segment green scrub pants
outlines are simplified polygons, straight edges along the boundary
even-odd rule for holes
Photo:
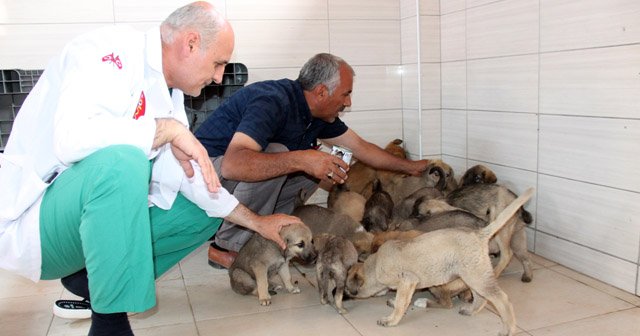
[[[209,218],[204,211],[179,194],[170,210],[166,211],[156,207],[148,207],[148,198],[151,164],[142,151],[132,146],[116,145],[97,151],[63,172],[46,191],[41,205],[40,226],[42,253],[42,280],[61,278],[87,268],[92,309],[100,313],[129,312],[142,312],[155,306],[155,280],[212,236],[221,224],[222,218]]]

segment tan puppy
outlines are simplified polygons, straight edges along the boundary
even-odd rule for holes
[[[392,240],[409,240],[418,236],[425,233],[424,231],[413,230],[403,231],[395,230],[393,231],[384,231],[375,233],[371,245],[371,253],[377,252],[381,245],[387,241]]]
[[[512,306],[506,294],[500,289],[493,271],[488,252],[488,240],[508,222],[515,213],[533,194],[533,187],[513,202],[491,223],[486,227],[478,230],[462,229],[443,229],[424,234],[406,242],[393,240],[382,245],[377,253],[371,255],[365,262],[354,265],[349,271],[347,282],[347,291],[349,295],[360,298],[367,298],[387,289],[396,289],[395,308],[391,314],[378,320],[378,324],[384,326],[396,326],[406,311],[415,290],[444,284],[459,277],[472,289],[474,300],[472,304],[463,308],[460,313],[468,315],[474,314],[483,308],[487,300],[491,302],[498,312],[503,322],[503,328],[500,335],[514,335],[516,330],[515,318]]]
[[[485,220],[488,222],[493,221],[500,212],[518,196],[506,187],[496,184],[490,184],[480,183],[467,186],[456,190],[447,196],[447,202],[452,205],[468,211]],[[495,268],[496,275],[500,275],[507,266],[514,255],[522,264],[523,268],[523,274],[521,278],[522,282],[530,282],[533,276],[532,269],[532,264],[528,253],[525,226],[532,221],[531,214],[522,207],[516,216],[514,216],[516,220],[512,221],[497,234],[495,241],[498,245],[500,254],[499,261]]]
[[[241,248],[237,257],[229,269],[230,283],[233,290],[237,293],[244,295],[257,295],[261,305],[266,306],[271,304],[271,297],[269,293],[269,285],[276,286],[269,281],[277,274],[285,287],[290,293],[299,293],[300,289],[292,284],[289,268],[289,261],[296,256],[306,262],[312,262],[317,257],[313,246],[311,230],[305,225],[298,222],[281,228],[280,234],[287,246],[283,252],[275,242],[266,239],[258,234],[254,234],[250,240]]]
[[[314,245],[317,251],[318,257],[316,263],[316,274],[318,287],[320,294],[320,300],[321,304],[332,303],[336,309],[340,314],[344,314],[348,312],[343,306],[342,302],[348,269],[358,261],[358,253],[352,243],[344,237],[323,233],[314,237]],[[335,287],[335,297],[330,294]]]
[[[327,201],[327,207],[337,213],[341,213],[349,216],[357,222],[361,222],[363,217],[365,206],[367,200],[361,194],[344,189],[343,185],[336,185],[333,189],[340,188],[341,192],[329,194],[331,196]]]

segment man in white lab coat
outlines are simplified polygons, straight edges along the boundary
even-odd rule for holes
[[[155,306],[155,279],[211,237],[225,217],[285,246],[278,234],[281,227],[300,219],[285,215],[259,216],[244,207],[222,187],[205,149],[188,130],[182,92],[196,97],[205,85],[220,81],[234,47],[234,35],[231,26],[208,2],[197,2],[179,8],[158,27],[142,33],[127,27],[113,26],[85,34],[71,41],[48,66],[19,112],[4,153],[0,157],[0,266],[34,280],[65,278],[64,284],[73,292],[90,300],[92,315],[91,335],[133,335],[125,312],[141,312]]]

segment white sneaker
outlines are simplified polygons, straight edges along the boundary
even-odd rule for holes
[[[58,317],[68,319],[84,319],[91,318],[92,311],[91,310],[91,306],[89,301],[85,299],[86,300],[57,300],[53,305],[53,314]]]

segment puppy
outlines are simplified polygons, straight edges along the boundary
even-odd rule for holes
[[[499,287],[488,255],[488,240],[507,223],[524,203],[530,199],[533,194],[533,187],[513,202],[488,226],[479,230],[461,229],[443,229],[424,234],[408,241],[391,240],[381,246],[377,253],[370,255],[364,263],[358,263],[349,270],[347,281],[347,295],[359,298],[367,298],[387,289],[391,288],[397,291],[394,303],[394,309],[391,314],[378,320],[380,326],[394,326],[398,324],[407,309],[415,290],[444,284],[457,278],[461,279],[471,288],[474,298],[473,303],[461,309],[462,314],[473,315],[483,308],[487,300],[493,304],[502,320],[503,328],[500,335],[515,335],[516,326],[513,308],[506,295]]]
[[[332,210],[315,205],[303,205],[295,208],[292,215],[300,218],[311,230],[314,236],[323,233],[328,233],[344,237],[351,241],[361,256],[365,256],[369,254],[373,234],[366,231],[362,225],[347,215],[336,213]]]
[[[320,301],[322,305],[331,302],[340,314],[344,314],[348,312],[343,306],[342,302],[348,269],[358,261],[358,253],[352,243],[344,237],[323,233],[314,237],[314,245],[317,251],[316,272],[317,282],[320,295]],[[335,287],[335,297],[330,294]]]
[[[269,293],[269,285],[276,285],[269,281],[272,277],[278,274],[285,288],[291,293],[299,293],[300,289],[292,284],[289,268],[289,261],[295,256],[306,262],[312,262],[317,257],[313,246],[311,230],[305,225],[298,222],[281,228],[280,234],[286,244],[286,248],[283,252],[276,243],[255,233],[250,240],[241,248],[237,257],[229,269],[230,283],[232,288],[236,293],[244,295],[257,295],[261,305],[266,306],[271,304],[271,297]]]
[[[352,218],[357,222],[361,222],[364,214],[365,205],[367,200],[361,194],[348,190],[343,184],[334,186],[334,190],[337,188],[340,192],[329,194],[329,197],[327,201],[327,207],[337,213],[342,213]]]
[[[357,161],[353,164],[352,164],[348,173],[348,178],[344,183],[349,189],[362,195],[368,199],[372,192],[372,181],[377,178],[385,181],[393,176],[403,176],[403,175],[395,172],[380,170],[379,171],[371,167],[360,161]],[[402,158],[406,158],[406,153],[404,149],[401,145],[404,142],[400,139],[394,139],[385,146],[384,150],[394,155]],[[329,196],[333,193],[336,188],[333,188]]]
[[[380,182],[377,178],[374,182],[373,193],[366,202],[362,222],[365,229],[370,232],[387,231],[389,223],[393,214],[394,203],[393,202],[390,195],[382,187]]]
[[[459,189],[470,185],[483,183],[488,184],[492,184],[497,182],[497,178],[494,172],[487,167],[483,165],[475,165],[467,170],[460,180]]]
[[[447,202],[452,205],[468,211],[489,222],[495,219],[497,215],[501,211],[516,198],[516,194],[505,187],[497,184],[489,184],[481,183],[467,186],[456,190],[447,196]],[[530,282],[533,276],[532,265],[528,252],[525,225],[532,221],[531,214],[522,207],[515,216],[516,220],[513,221],[498,233],[495,240],[499,247],[500,257],[499,261],[495,268],[496,275],[500,275],[507,266],[513,255],[520,261],[523,267],[523,274],[521,280],[524,282]]]
[[[387,241],[392,240],[409,240],[418,236],[425,233],[424,231],[413,230],[401,231],[396,230],[392,231],[377,232],[374,235],[371,246],[371,253],[377,252],[380,246]]]

